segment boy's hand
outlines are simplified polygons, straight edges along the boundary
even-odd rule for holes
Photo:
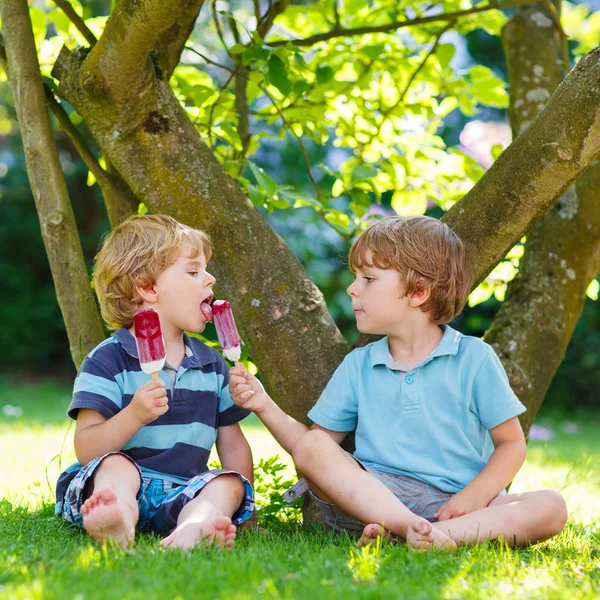
[[[134,419],[142,426],[149,424],[168,411],[168,400],[165,383],[161,378],[151,380],[139,388],[135,394],[129,407]]]
[[[482,494],[470,491],[465,488],[448,499],[442,506],[433,516],[437,520],[441,521],[465,515],[481,508],[485,508],[488,504]]]
[[[266,403],[266,393],[261,383],[256,377],[252,375],[240,364],[230,368],[230,392],[233,402],[238,406],[256,413],[260,413],[264,410]]]

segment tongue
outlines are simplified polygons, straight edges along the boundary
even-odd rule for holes
[[[203,315],[207,321],[212,322],[213,320],[213,315],[211,305],[206,302],[202,302],[200,308]]]

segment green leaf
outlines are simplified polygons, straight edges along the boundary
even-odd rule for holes
[[[478,99],[482,103],[488,106],[499,108],[506,108],[509,104],[509,97],[506,91],[502,88],[495,88],[473,87],[472,86],[471,91],[474,97]]]
[[[250,47],[245,50],[244,55],[244,63],[247,64],[261,62],[265,62],[268,58],[270,54],[268,50],[261,46],[254,45]]]
[[[324,218],[335,229],[345,234],[351,233],[352,229],[350,220],[349,216],[344,213],[340,211],[335,210],[331,210],[327,212]]]
[[[396,213],[402,216],[421,215],[425,213],[427,206],[427,199],[425,194],[419,190],[412,190],[408,191],[404,190],[395,192],[392,197],[391,204]]]
[[[367,211],[371,206],[371,199],[369,195],[361,190],[356,189],[351,191],[351,196],[352,200],[350,204],[350,209],[355,213],[358,218],[362,218]]]
[[[290,202],[286,199],[280,196],[276,195],[273,199],[270,200],[270,204],[272,204],[275,208],[280,209],[285,209],[290,207],[291,206]]]
[[[264,194],[255,186],[252,184],[248,184],[248,196],[251,201],[255,206],[259,207],[264,205],[266,199]]]
[[[249,162],[250,167],[258,183],[264,190],[269,198],[272,198],[277,192],[277,184],[271,176],[264,172],[264,170],[253,163]]]
[[[345,187],[343,181],[339,179],[337,179],[334,183],[332,187],[332,192],[331,192],[333,197],[336,198],[340,196],[344,193],[345,189]]]
[[[600,285],[596,279],[593,279],[588,286],[586,292],[587,297],[597,302],[599,295]]]
[[[453,44],[442,44],[437,47],[436,53],[440,66],[444,69],[449,65],[451,61],[454,56],[456,49]]]
[[[47,18],[46,14],[42,10],[35,8],[30,8],[30,15],[35,41],[36,46],[39,50],[42,43],[46,36]]]
[[[501,143],[497,143],[492,146],[491,151],[492,156],[495,162],[497,160],[500,155],[503,151],[503,147]]]
[[[229,48],[229,53],[232,55],[236,55],[243,54],[247,49],[246,45],[240,44],[236,44]]]
[[[326,65],[318,65],[316,73],[317,81],[319,85],[323,85],[327,83],[333,79],[334,75],[334,70],[329,65],[325,64]]]
[[[489,285],[488,283],[484,281],[469,295],[468,304],[471,307],[475,306],[480,303],[484,302],[490,298],[494,292],[494,286]]]
[[[355,166],[352,172],[351,180],[352,182],[360,180],[369,179],[374,177],[379,173],[378,169],[374,167],[369,165],[360,164]]]
[[[476,113],[476,101],[473,99],[463,94],[458,97],[458,105],[461,112],[466,116],[474,116]]]
[[[268,62],[268,81],[280,91],[283,96],[288,96],[292,89],[292,83],[287,74],[286,68],[282,60],[277,55],[272,54]]]
[[[369,58],[373,60],[379,59],[384,52],[385,48],[385,44],[374,44],[376,45],[367,46],[362,49],[362,52]]]

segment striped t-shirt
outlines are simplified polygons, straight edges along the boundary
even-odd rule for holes
[[[234,405],[229,393],[229,373],[226,363],[219,353],[199,340],[183,334],[184,345],[190,349],[176,373],[174,384],[168,372],[163,369],[158,375],[166,382],[169,410],[151,423],[141,428],[121,450],[139,465],[144,476],[182,483],[207,470],[207,462],[219,427],[235,424],[248,416],[249,412]],[[75,380],[73,398],[67,414],[75,420],[79,409],[93,409],[108,420],[130,404],[137,389],[151,378],[141,371],[135,340],[129,331],[123,327],[95,348],[85,359]]]

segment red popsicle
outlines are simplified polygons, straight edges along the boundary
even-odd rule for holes
[[[135,335],[139,358],[141,366],[143,372],[150,375],[155,379],[158,377],[158,372],[164,367],[166,356],[164,340],[161,329],[159,315],[154,309],[148,308],[135,313],[133,318]]]
[[[241,354],[241,343],[233,315],[229,301],[223,300],[218,300],[212,303],[213,322],[216,328],[218,339],[224,354],[230,361],[235,362],[239,361]]]

